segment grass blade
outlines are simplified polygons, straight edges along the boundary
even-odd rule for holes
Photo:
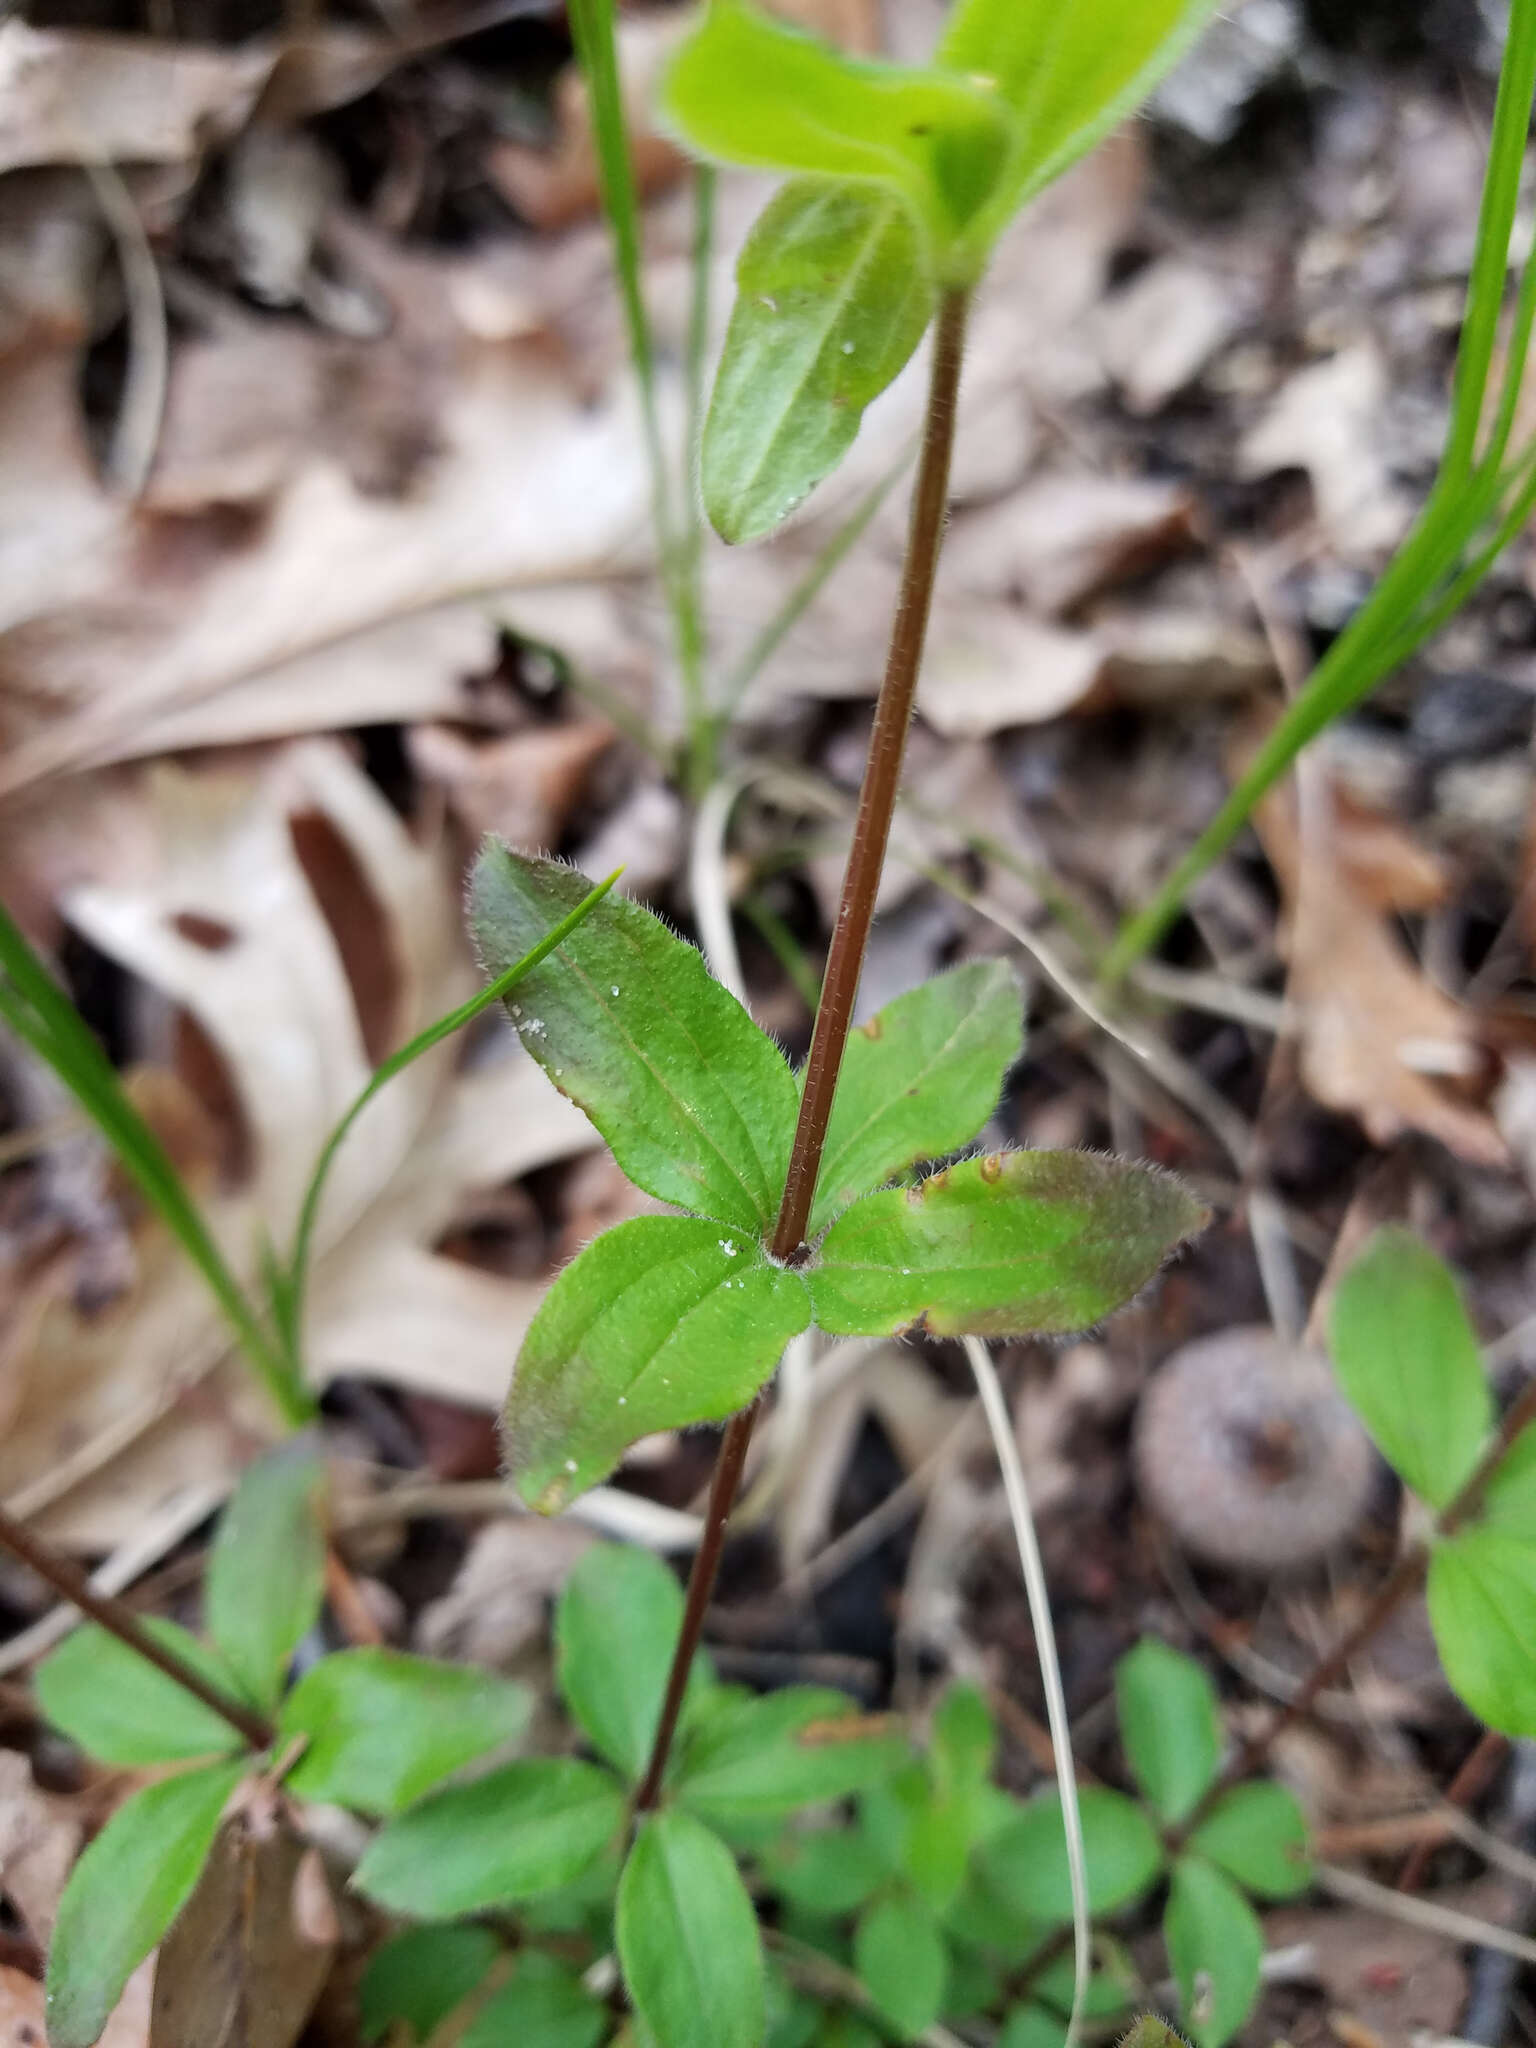
[[[289,1357],[273,1343],[249,1297],[229,1268],[196,1203],[155,1134],[127,1096],[114,1069],[63,991],[58,987],[9,915],[0,907],[0,1014],[16,1033],[54,1071],[93,1122],[203,1278],[243,1353],[286,1422],[295,1427],[313,1414],[313,1403]]]
[[[435,1021],[382,1063],[331,1132],[317,1159],[305,1192],[288,1265],[271,1258],[268,1264],[268,1282],[275,1312],[290,1356],[298,1354],[304,1297],[316,1223],[325,1184],[339,1150],[357,1121],[374,1097],[409,1065],[502,998],[576,930],[615,884],[623,870],[617,869],[591,891],[530,950],[459,1007]]]

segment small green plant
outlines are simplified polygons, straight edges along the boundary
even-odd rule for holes
[[[1431,1513],[1428,1537],[1407,1549],[1367,1615],[1373,1629],[1426,1573],[1429,1614],[1448,1679],[1472,1712],[1491,1727],[1513,1736],[1536,1736],[1536,1427],[1536,1388],[1528,1387],[1498,1423],[1479,1348],[1453,1277],[1434,1253],[1406,1230],[1390,1226],[1377,1232],[1340,1283],[1329,1322],[1330,1346],[1342,1387],[1390,1466]]]
[[[325,1476],[314,1439],[301,1434],[250,1468],[216,1535],[204,1587],[205,1640],[170,1622],[81,1628],[36,1673],[45,1715],[100,1763],[165,1773],[126,1801],[77,1864],[64,1895],[48,1964],[48,2028],[54,2048],[90,2048],[138,1961],[163,1942],[159,1999],[195,2010],[201,1971],[235,1972],[239,1991],[272,2010],[259,1938],[226,1896],[228,1863],[245,1849],[254,1885],[293,1886],[311,1805],[344,1807],[372,1830],[349,1882],[395,1926],[373,1951],[359,1993],[365,2041],[529,2041],[533,2048],[588,2048],[627,2038],[625,2003],[644,2040],[728,2048],[913,2041],[935,2022],[999,2015],[1007,2048],[1060,2047],[1074,1990],[1059,1942],[1073,1911],[1060,1796],[1012,1797],[992,1781],[997,1733],[981,1694],[958,1684],[941,1698],[924,1745],[826,1687],[792,1686],[761,1697],[718,1681],[704,1658],[692,1662],[661,1809],[634,1828],[634,1808],[661,1716],[685,1606],[675,1578],[645,1552],[595,1545],[573,1571],[555,1612],[556,1683],[580,1754],[520,1754],[533,1701],[520,1683],[383,1649],[347,1649],[291,1666],[321,1616]],[[1263,1941],[1242,1893],[1288,1898],[1308,1883],[1304,1827],[1290,1796],[1263,1782],[1212,1793],[1220,1752],[1216,1702],[1198,1665],[1145,1641],[1116,1672],[1122,1740],[1142,1799],[1095,1787],[1081,1795],[1097,1919],[1134,1909],[1166,1878],[1165,1940],[1193,2041],[1221,2048],[1252,2004]],[[1112,2023],[1148,1996],[1107,1926],[1099,1935],[1087,2013]],[[267,2048],[287,2048],[308,2012],[296,2002],[289,2030]],[[227,1949],[209,1957],[210,1928],[227,1933]]]

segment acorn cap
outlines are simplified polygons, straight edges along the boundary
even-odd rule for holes
[[[1325,1554],[1353,1529],[1367,1509],[1381,1468],[1377,1454],[1321,1355],[1284,1344],[1266,1325],[1236,1327],[1182,1346],[1158,1370],[1142,1399],[1136,1421],[1133,1457],[1142,1498],[1188,1552],[1213,1563],[1261,1573],[1306,1565]]]

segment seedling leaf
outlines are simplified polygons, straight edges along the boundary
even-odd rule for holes
[[[1330,1316],[1330,1350],[1341,1385],[1386,1459],[1408,1486],[1435,1507],[1445,1506],[1470,1474],[1493,1423],[1493,1403],[1476,1340],[1451,1273],[1432,1251],[1404,1228],[1390,1226],[1377,1231],[1339,1284]]]
[[[460,2037],[459,2048],[506,2048],[509,2043],[537,2044],[537,2048],[595,2048],[608,2032],[609,2017],[606,2007],[584,1987],[579,1977],[551,1957],[532,1949],[522,1953],[510,1982],[490,1996]]]
[[[770,1264],[755,1233],[697,1217],[632,1218],[602,1235],[557,1276],[523,1341],[504,1415],[507,1466],[525,1502],[550,1514],[612,1470],[628,1446],[649,1433],[723,1418],[748,1403],[770,1376],[786,1344],[810,1323],[809,1297],[800,1275]]]
[[[1065,2041],[1065,2023],[1059,2015],[1039,2003],[1031,2001],[1013,2008],[998,2038],[997,2048],[1062,2048]]]
[[[636,2011],[659,2048],[761,2048],[766,2022],[763,1958],[756,1916],[729,1850],[709,1830],[687,1813],[670,1809],[643,1819],[619,1883],[616,1918],[617,1945],[626,1984]]]
[[[908,1189],[896,1188],[864,1196],[838,1218],[821,1242],[817,1260],[804,1271],[818,1326],[835,1335],[886,1336],[921,1325],[934,1335],[1007,1335],[1080,1331],[1124,1304],[1151,1278],[1174,1247],[1201,1227],[1206,1213],[1174,1178],[1149,1167],[1089,1153],[1024,1151],[970,1159]]]
[[[278,1723],[278,1745],[302,1735],[306,1745],[285,1782],[297,1796],[385,1816],[397,1813],[449,1774],[518,1738],[527,1723],[531,1703],[526,1687],[483,1670],[451,1665],[369,1646],[340,1652],[311,1667],[284,1702]]]
[[[1527,1426],[1511,1445],[1488,1482],[1483,1497],[1482,1519],[1489,1525],[1536,1545],[1536,1427]]]
[[[1472,1711],[1492,1728],[1513,1736],[1536,1736],[1536,1545],[1499,1527],[1472,1527],[1438,1544],[1431,1555],[1427,1591],[1429,1613],[1437,1645],[1449,1682]]]
[[[934,295],[916,220],[901,194],[871,186],[795,179],[779,192],[759,217],[737,263],[737,294],[702,440],[701,479],[706,511],[719,534],[731,544],[755,540],[773,531],[838,463],[855,438],[866,406],[893,381],[918,344],[931,316]]]
[[[914,1898],[894,1893],[873,1903],[862,1915],[855,1932],[854,1957],[857,1974],[880,2013],[904,2041],[914,2039],[937,2018],[943,2005],[948,1968],[947,1948],[930,1912]]]
[[[983,221],[994,235],[1019,207],[1082,156],[1133,110],[1192,44],[1214,11],[1218,0],[1140,0],[1132,9],[1116,0],[958,0],[937,53],[937,61],[955,72],[992,81],[1015,112],[1010,153]]]
[[[939,250],[945,248],[989,198],[1008,153],[1011,124],[1007,108],[988,81],[852,58],[767,16],[742,0],[712,0],[702,24],[680,49],[664,85],[664,106],[688,142],[702,153],[738,164],[824,178],[870,182],[901,193],[927,222]]]
[[[316,1440],[306,1433],[285,1443],[249,1468],[220,1522],[207,1573],[205,1599],[208,1631],[251,1700],[265,1711],[276,1704],[292,1653],[319,1616],[324,1590],[325,1545],[320,1516],[325,1473]]]
[[[1166,1947],[1180,1992],[1186,2028],[1198,2048],[1221,2048],[1245,2021],[1257,1994],[1264,1946],[1263,1932],[1250,1906],[1224,1875],[1197,1857],[1187,1856],[1175,1863],[1163,1925]]]
[[[855,1910],[879,1888],[889,1874],[886,1862],[861,1828],[841,1828],[789,1834],[760,1860],[769,1882],[784,1898],[807,1913],[836,1917]]]
[[[1025,1919],[1044,1927],[1069,1923],[1072,1903],[1060,1796],[1053,1792],[1030,1799],[1013,1819],[983,1844],[979,1853],[982,1869],[990,1885]],[[1084,1785],[1079,1791],[1090,1908],[1095,1917],[1115,1910],[1139,1896],[1153,1883],[1163,1863],[1162,1851],[1149,1818],[1133,1800],[1105,1788]]]
[[[795,1115],[795,1082],[782,1055],[729,993],[709,975],[701,956],[641,905],[610,894],[558,950],[528,974],[506,1006],[525,1046],[553,1081],[588,1114],[629,1177],[659,1200],[745,1228],[761,1230],[773,1216],[782,1193]],[[486,971],[496,975],[583,901],[591,886],[583,876],[555,862],[518,855],[492,839],[482,850],[471,882],[470,918]]]
[[[1114,1675],[1121,1736],[1136,1782],[1163,1821],[1175,1825],[1188,1818],[1213,1780],[1220,1755],[1220,1724],[1215,1694],[1201,1665],[1149,1637],[1120,1659]]]
[[[99,1762],[126,1767],[229,1754],[241,1741],[228,1722],[120,1640],[93,1623],[75,1630],[38,1669],[33,1679],[36,1695],[45,1717]],[[147,1632],[215,1688],[237,1699],[239,1690],[218,1656],[174,1622],[152,1617],[144,1623]]]
[[[1265,1899],[1287,1899],[1305,1890],[1311,1881],[1306,1822],[1294,1797],[1285,1787],[1266,1780],[1239,1785],[1222,1796],[1206,1819],[1190,1834],[1189,1846],[1251,1892]]]
[[[78,1860],[62,1896],[48,1960],[47,1983],[47,2033],[52,2048],[89,2048],[102,2032],[130,1974],[159,1941],[191,1893],[216,1835],[222,1810],[247,1766],[238,1760],[184,1772],[152,1784],[128,1798]]]
[[[373,1952],[358,1988],[359,2033],[366,2044],[381,2040],[397,2025],[405,2028],[414,2042],[424,2042],[448,2015],[480,1985],[500,1952],[500,1942],[489,1928],[473,1925],[415,1927],[393,1937]]]
[[[676,1579],[662,1562],[642,1549],[606,1544],[589,1549],[569,1575],[556,1612],[554,1634],[559,1686],[566,1708],[598,1753],[630,1780],[639,1781],[648,1761],[683,1614],[683,1595]],[[689,1677],[695,1696],[706,1680],[703,1667],[696,1657]]]
[[[696,1729],[679,1760],[676,1797],[704,1820],[725,1827],[742,1820],[788,1814],[799,1807],[842,1799],[878,1781],[908,1759],[906,1743],[885,1724],[867,1725],[844,1694],[822,1688],[799,1685],[745,1701]]]
[[[368,1848],[355,1874],[354,1885],[386,1908],[426,1919],[450,1919],[532,1899],[580,1876],[614,1840],[624,1820],[624,1795],[616,1780],[601,1767],[573,1759],[540,1758],[517,1761],[464,1784],[441,1789],[383,1828]]]
[[[956,968],[896,999],[848,1037],[809,1227],[813,1237],[853,1200],[922,1161],[942,1158],[971,1142],[996,1107],[1005,1076],[1023,1049],[1022,1008],[1018,978],[1004,962],[987,960]]]

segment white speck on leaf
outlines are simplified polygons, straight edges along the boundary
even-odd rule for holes
[[[611,985],[611,995],[615,998],[619,997],[620,993],[620,989],[618,985]]]
[[[577,1462],[573,1459],[567,1459],[565,1462],[565,1469],[567,1473],[574,1474],[577,1469]]]
[[[718,1240],[721,1251],[728,1257],[736,1257],[739,1249],[732,1240],[728,1239]]]
[[[841,351],[845,356],[851,356],[855,351],[855,343],[851,340],[842,342]]]

